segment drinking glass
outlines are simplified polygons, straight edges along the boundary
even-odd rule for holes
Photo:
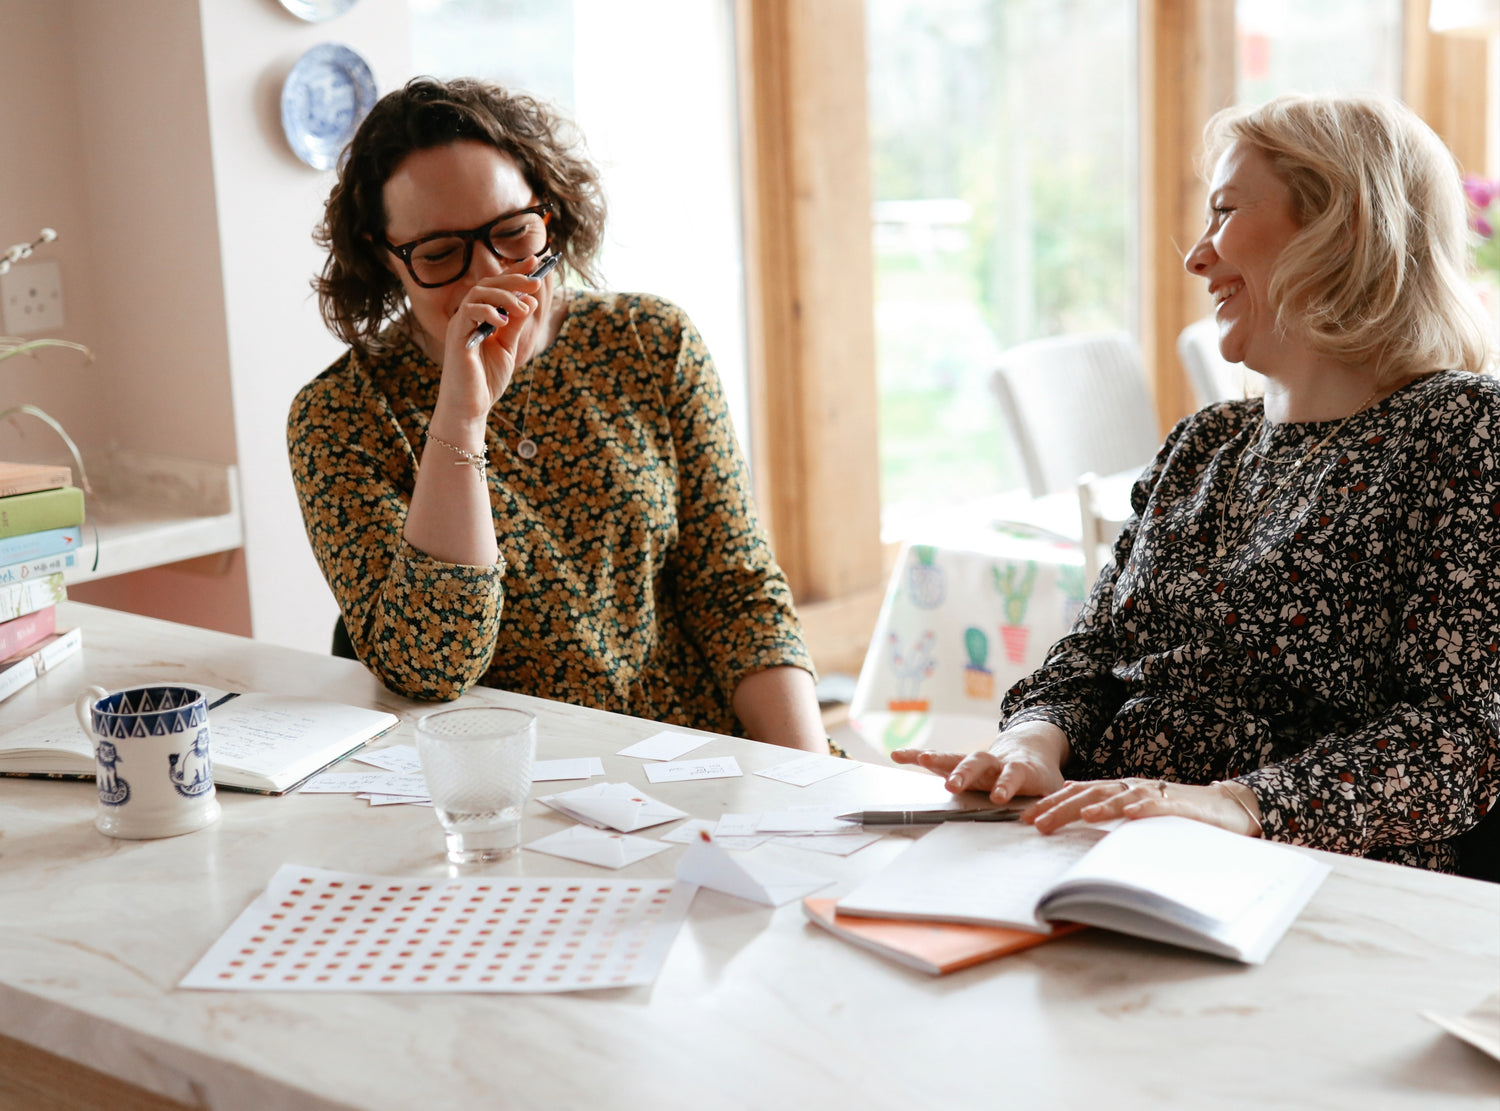
[[[525,711],[493,707],[468,707],[429,712],[417,721],[416,734],[419,756],[438,819],[446,832],[447,858],[454,863],[470,863],[503,858],[519,846],[521,813],[530,791],[536,736],[535,716]]]

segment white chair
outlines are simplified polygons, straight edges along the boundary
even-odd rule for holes
[[[1217,320],[1210,316],[1189,324],[1178,336],[1177,352],[1200,408],[1219,401],[1240,399],[1247,396],[1246,370],[1243,364],[1228,362],[1219,351]]]
[[[1077,486],[1081,528],[1081,547],[1084,559],[1085,585],[1091,587],[1103,566],[1113,560],[1113,547],[1125,522],[1125,518],[1106,513],[1103,509],[1098,487],[1098,476],[1088,473],[1079,477]]]
[[[1139,353],[1132,339],[1124,333],[1099,333],[1051,338],[1022,344],[1005,352],[991,376],[991,386],[1023,468],[1028,488],[1034,497],[1076,489],[1081,474],[1092,473],[1106,475],[1143,467],[1155,454],[1161,437]]]

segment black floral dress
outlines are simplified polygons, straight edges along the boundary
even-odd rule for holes
[[[475,683],[716,732],[741,733],[730,699],[744,677],[775,666],[811,667],[787,584],[757,523],[748,478],[717,376],[700,336],[680,308],[651,296],[574,291],[554,344],[524,365],[494,411],[485,436],[496,534],[507,567],[445,564],[410,546],[401,535],[442,370],[399,331],[387,332],[388,351],[370,361],[346,354],[300,391],[291,409],[288,433],[292,470],[312,548],[338,602],[359,657],[390,689],[416,699],[453,700]],[[528,460],[516,452],[522,425],[539,450]]]
[[[1451,872],[1458,862],[1451,839],[1474,825],[1495,801],[1500,781],[1500,382],[1487,377],[1443,371],[1418,379],[1346,422],[1265,425],[1259,399],[1217,404],[1179,422],[1132,492],[1133,516],[1070,634],[1055,645],[1043,667],[1010,690],[1001,724],[1047,719],[1066,731],[1073,751],[1065,774],[1077,780],[1145,775],[1194,784],[1233,778],[1255,792],[1268,838]]]

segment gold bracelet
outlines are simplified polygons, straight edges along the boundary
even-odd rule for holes
[[[1260,819],[1240,797],[1231,789],[1227,781],[1214,781],[1211,786],[1218,788],[1241,808],[1250,818],[1254,824],[1254,836],[1263,836],[1263,825]]]
[[[485,477],[488,462],[487,449],[482,447],[479,453],[470,452],[458,446],[441,439],[429,431],[427,435],[427,439],[459,455],[461,459],[455,462],[455,466],[471,466],[481,478]]]

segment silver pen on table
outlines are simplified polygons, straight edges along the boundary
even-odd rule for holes
[[[470,350],[493,334],[496,329],[494,325],[487,322],[479,325],[466,342],[466,350]],[[543,279],[553,270],[560,260],[560,255],[553,253],[538,265],[536,269],[526,276],[532,279]]]
[[[838,819],[868,825],[908,825],[933,824],[951,821],[998,822],[1018,820],[1023,808],[1012,806],[963,810],[950,808],[907,810],[869,810],[837,815]]]

